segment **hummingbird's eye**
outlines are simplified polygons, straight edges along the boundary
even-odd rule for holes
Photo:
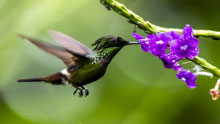
[[[111,39],[111,41],[110,39],[111,43],[115,44],[116,42],[117,44],[117,39]]]
[[[117,39],[116,39],[111,42],[116,43],[117,43]]]

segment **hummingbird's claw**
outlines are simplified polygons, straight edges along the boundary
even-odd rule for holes
[[[86,87],[82,86],[81,85],[82,88],[85,92],[85,97],[89,95],[89,91]]]
[[[85,92],[85,97],[89,95],[89,91],[86,87],[82,86],[81,85],[82,88]]]
[[[73,93],[74,96],[76,93],[77,93],[78,89],[77,87],[76,89]]]
[[[84,96],[83,95],[83,89],[80,89],[79,96],[80,97]]]
[[[73,95],[75,95],[77,91],[77,88],[73,93]]]
[[[79,90],[79,97],[82,97],[83,95],[86,97],[87,96],[89,95],[89,90],[83,86],[75,86],[76,87],[76,90],[73,92],[74,96],[77,92]],[[85,92],[85,95],[84,95],[84,92]],[[83,92],[83,91],[85,91]]]
[[[87,89],[85,89],[85,97],[89,95],[89,90]]]

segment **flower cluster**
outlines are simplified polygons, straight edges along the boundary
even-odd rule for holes
[[[178,62],[183,59],[187,58],[192,60],[199,54],[199,50],[198,46],[199,42],[193,35],[193,31],[190,25],[185,25],[187,26],[183,29],[182,34],[179,33],[174,31],[168,32],[158,33],[154,34],[150,34],[146,37],[144,37],[136,33],[132,34],[135,39],[140,43],[143,51],[145,52],[149,52],[155,56],[157,56],[163,63],[166,69],[173,69],[178,72],[176,75],[178,79],[179,79],[185,82],[189,88],[194,88],[197,86],[195,82],[196,82],[196,74],[193,73],[188,70],[184,70],[183,68]]]

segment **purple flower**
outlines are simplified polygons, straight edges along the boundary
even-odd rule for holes
[[[133,32],[132,35],[138,42],[139,43],[141,44],[141,47],[144,52],[148,52],[149,50],[149,42],[148,38],[142,36],[138,34]]]
[[[195,84],[196,80],[196,75],[195,75],[191,72],[188,70],[182,70],[182,71],[176,74],[177,78],[185,82],[189,88],[193,88],[197,87],[196,82]]]
[[[140,42],[142,50],[145,52],[148,52],[149,50],[149,42],[147,41],[142,41],[144,42]]]
[[[199,54],[199,50],[198,45],[199,42],[193,35],[192,29],[190,25],[187,25],[183,30],[183,34],[180,38],[172,40],[170,44],[170,48],[171,52],[177,56],[178,57],[182,59],[186,57],[193,60],[195,56],[197,56]]]
[[[193,31],[190,25],[187,24],[185,28],[184,26],[183,33],[184,36],[188,36],[193,37]]]
[[[133,31],[132,35],[140,44],[141,41],[139,40],[145,39],[146,39],[146,38],[134,32]]]
[[[166,53],[168,54],[165,54],[159,57],[163,63],[165,67],[165,68],[169,69],[172,68],[176,71],[181,71],[183,69],[182,66],[181,67],[178,63],[179,60],[178,57],[177,57],[171,53]]]
[[[176,40],[180,38],[180,37],[183,35],[179,33],[174,31],[171,31],[170,34],[172,38],[172,40]]]
[[[150,53],[154,55],[160,57],[158,56],[164,55],[166,50],[168,47],[169,41],[173,38],[170,35],[170,33],[158,33],[156,34],[148,35],[149,43],[149,49]]]
[[[138,34],[134,33],[132,33],[133,37],[141,44],[142,49],[144,52],[148,52],[148,51],[152,54],[158,57],[163,63],[165,67],[169,69],[172,68],[179,73],[175,74],[179,79],[185,82],[189,88],[194,88],[197,86],[195,82],[196,82],[196,75],[191,72],[188,70],[184,70],[182,66],[177,62],[181,60],[181,59],[188,58],[193,60],[199,53],[199,49],[198,47],[199,41],[195,38],[193,34],[193,30],[190,25],[186,25],[183,30],[182,32],[184,33],[180,34],[180,33],[174,31],[162,33],[150,34],[146,37],[144,37]]]

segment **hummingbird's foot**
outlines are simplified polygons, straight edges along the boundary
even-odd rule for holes
[[[83,95],[83,89],[82,88],[77,86],[75,91],[73,93],[75,96],[78,90],[79,90],[79,97],[82,97]]]
[[[86,87],[82,86],[81,86],[83,90],[84,88],[85,93],[85,97],[89,95],[89,91]]]
[[[79,97],[82,97],[84,94],[85,91],[85,97],[89,95],[89,91],[86,87],[82,86],[75,86],[76,90],[72,93],[75,95],[79,89]],[[84,92],[83,93],[83,91],[84,91]]]

